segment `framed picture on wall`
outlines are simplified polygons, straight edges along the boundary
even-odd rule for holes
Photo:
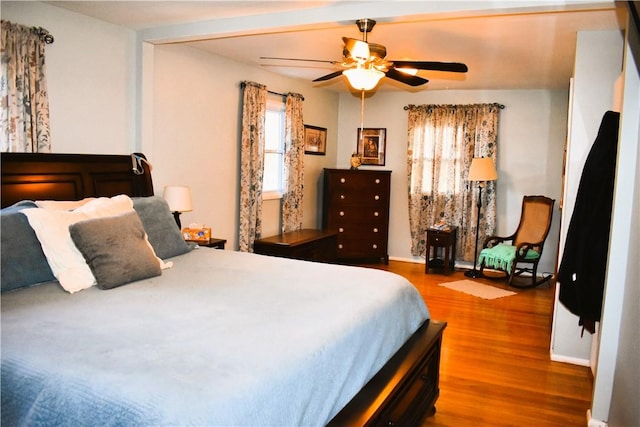
[[[304,125],[305,129],[305,154],[322,155],[326,155],[326,141],[327,129],[320,127],[308,125]]]
[[[362,165],[368,165],[381,166],[385,165],[386,135],[386,128],[358,128],[357,153],[361,158]]]

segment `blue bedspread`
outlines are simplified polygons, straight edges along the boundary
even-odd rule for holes
[[[2,426],[63,426],[141,426],[145,425],[268,426],[324,425],[350,400],[429,315],[417,290],[401,276],[379,270],[306,262],[235,252],[202,248],[172,259],[175,265],[160,276],[107,291],[91,288],[70,296],[56,282],[2,294],[2,357],[1,376]]]

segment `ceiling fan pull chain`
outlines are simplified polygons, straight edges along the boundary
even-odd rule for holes
[[[363,141],[363,136],[364,116],[364,104],[365,94],[365,90],[361,90],[361,117],[360,136],[360,141],[361,145]]]

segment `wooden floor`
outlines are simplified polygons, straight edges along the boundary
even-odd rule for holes
[[[442,282],[468,279],[460,270],[448,276],[424,273],[424,264],[390,261],[389,266],[377,266],[404,276],[414,284],[425,299],[433,319],[446,321],[448,325],[444,333],[440,377],[440,396],[436,406],[437,413],[425,421],[422,427],[451,426],[585,426],[592,395],[592,376],[590,368],[550,361],[549,349],[554,295],[553,285],[544,284],[537,288],[525,290],[509,288],[501,281],[475,279],[491,286],[517,291],[517,295],[490,300],[483,299],[438,286]]]

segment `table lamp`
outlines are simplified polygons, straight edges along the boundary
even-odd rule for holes
[[[163,196],[169,206],[170,210],[173,214],[178,228],[181,229],[180,214],[184,212],[192,211],[191,191],[189,187],[183,186],[165,186]]]

